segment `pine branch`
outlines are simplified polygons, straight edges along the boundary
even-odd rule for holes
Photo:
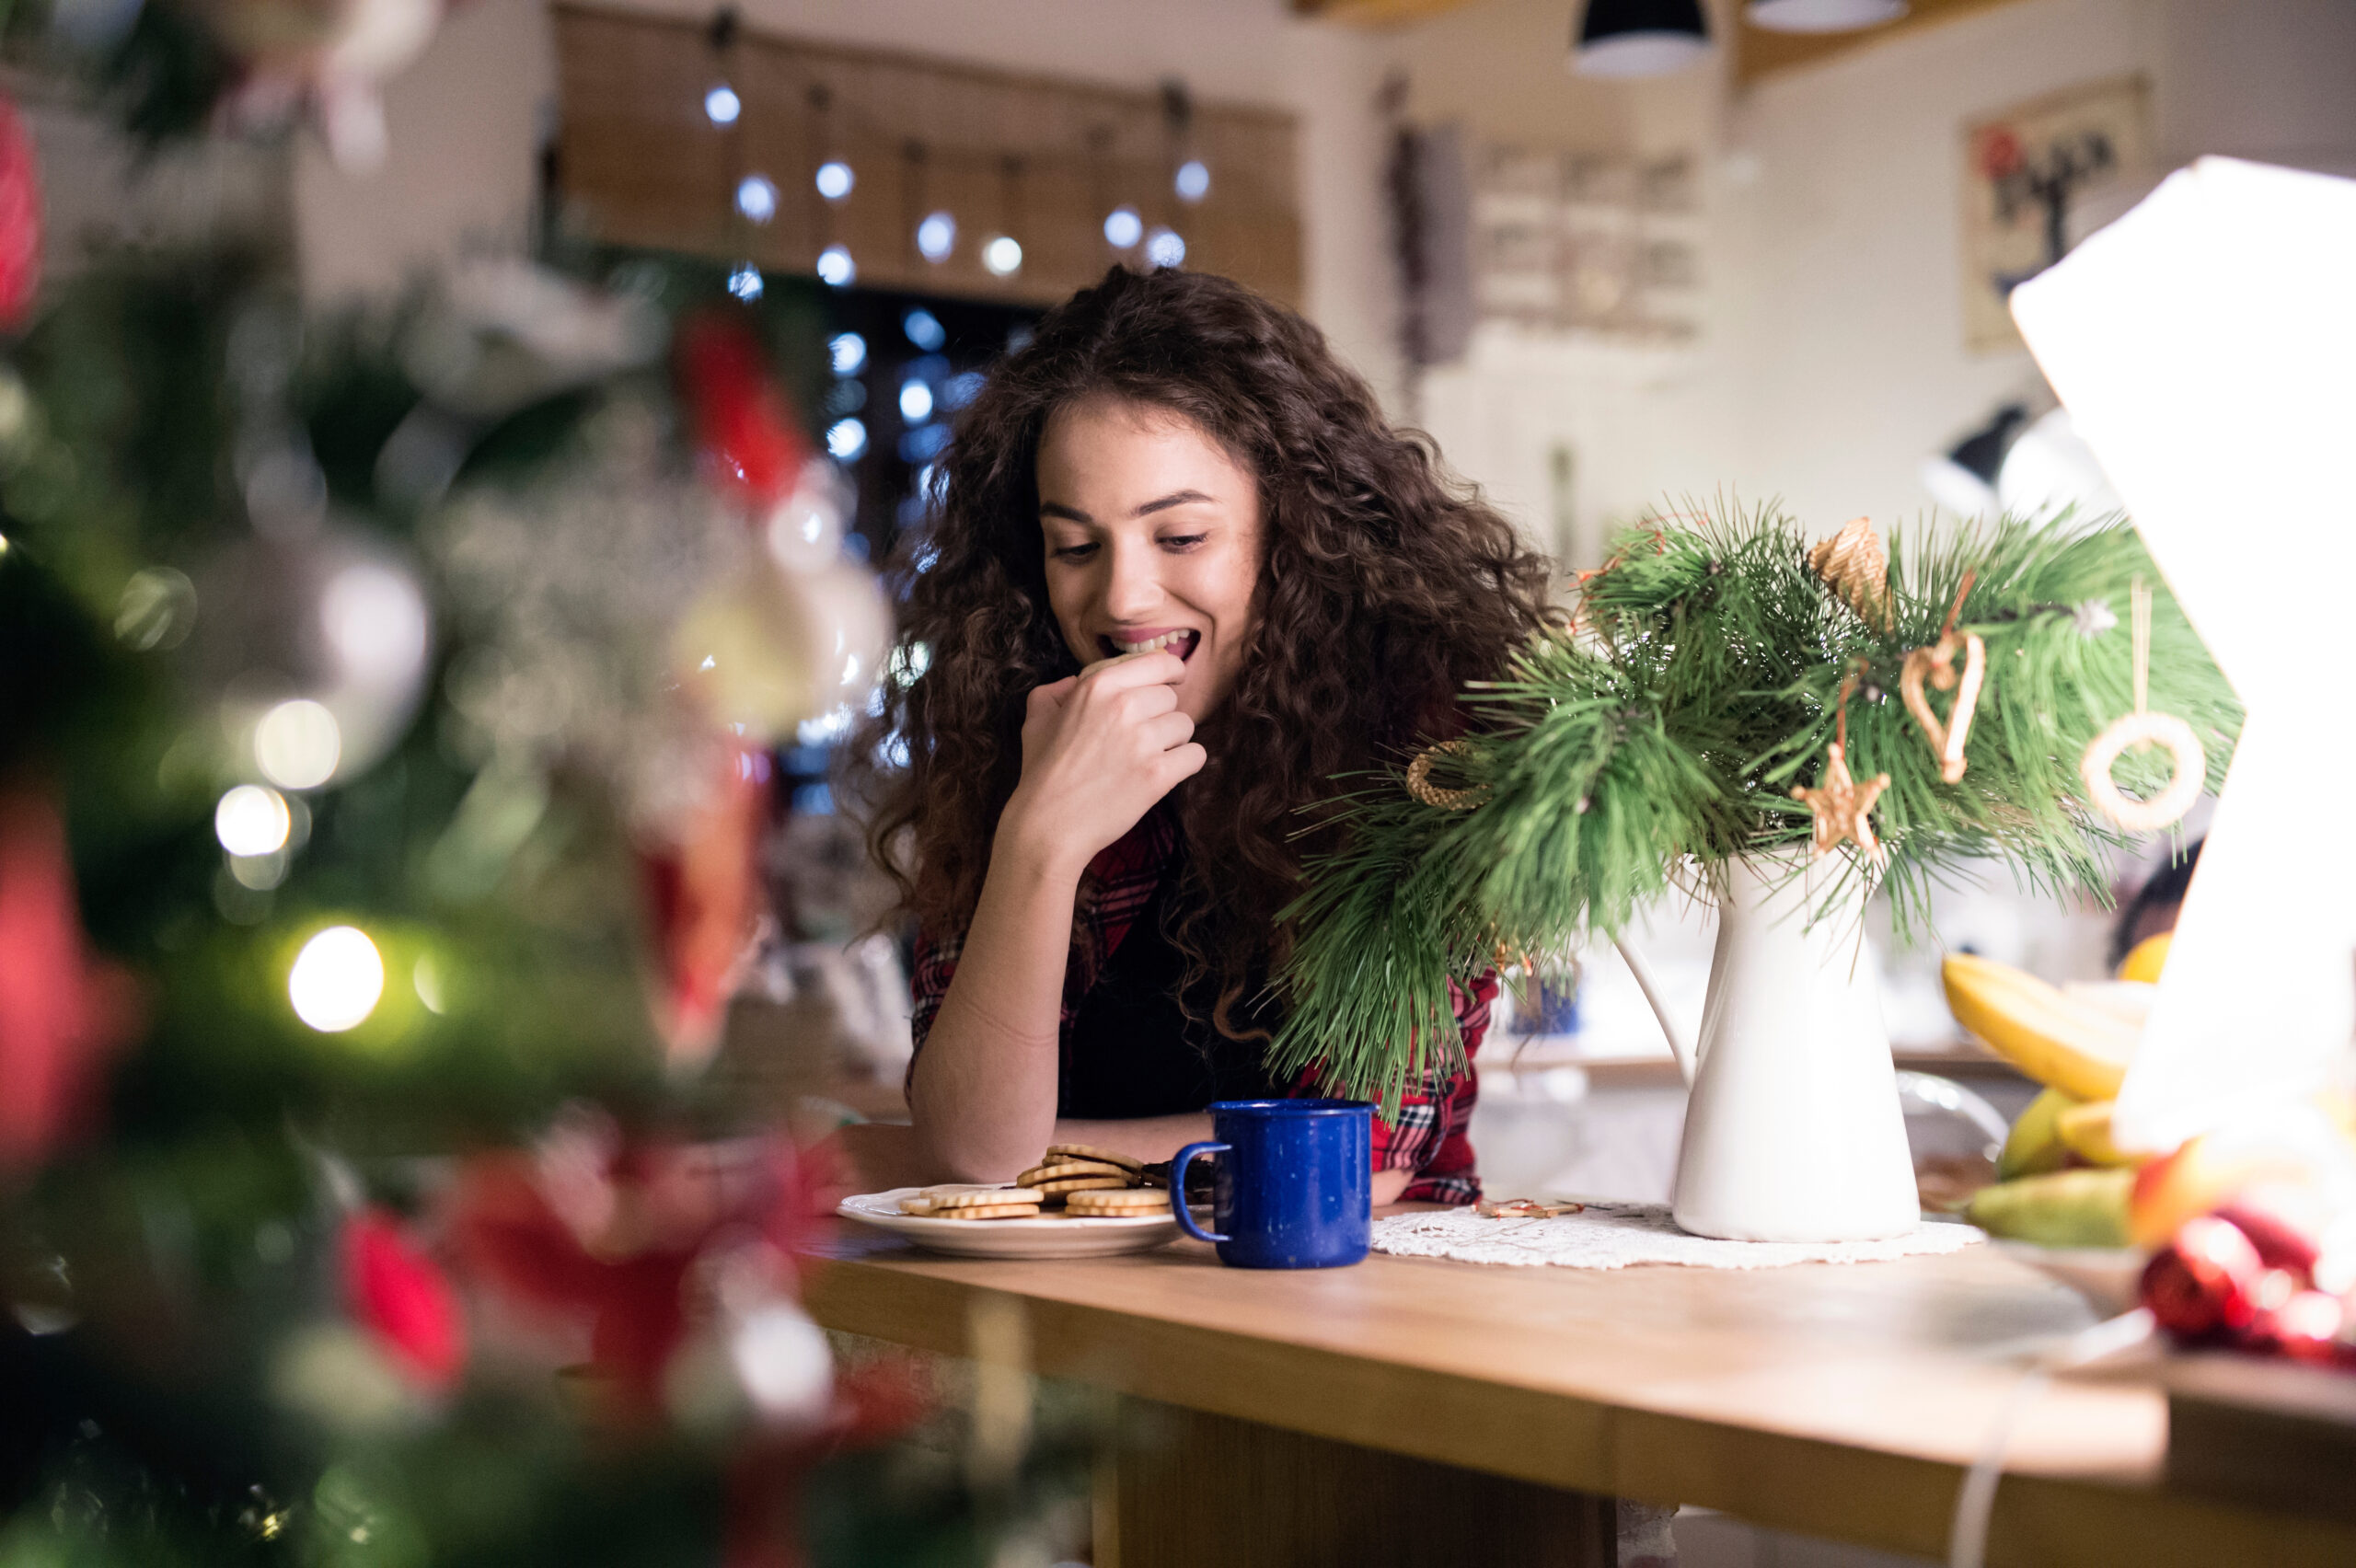
[[[2132,707],[2131,640],[2122,625],[2095,629],[2090,603],[2121,619],[2135,581],[2154,590],[2150,705],[2190,722],[2207,749],[2212,786],[2222,779],[2241,720],[2238,704],[2125,524],[2001,522],[1892,541],[1888,630],[1862,619],[1808,568],[1806,536],[1790,518],[1766,507],[1699,511],[1640,526],[1586,588],[1577,631],[1534,636],[1498,679],[1466,690],[1472,732],[1436,762],[1447,786],[1478,792],[1471,809],[1447,812],[1411,798],[1399,769],[1370,778],[1337,806],[1343,843],[1309,864],[1302,897],[1283,916],[1297,936],[1285,978],[1292,1005],[1271,1055],[1280,1072],[1315,1067],[1340,1091],[1378,1099],[1391,1112],[1408,1085],[1461,1063],[1449,994],[1507,952],[1550,953],[1619,929],[1688,870],[1807,836],[1811,816],[1789,793],[1820,772],[1846,679],[1859,682],[1848,707],[1849,762],[1856,777],[1890,774],[1876,822],[1889,856],[1882,879],[1902,931],[1927,919],[1932,892],[1975,859],[2004,858],[2031,890],[2105,897],[2106,850],[2124,840],[2083,801],[2077,759],[2104,727]],[[1951,609],[1986,644],[1987,672],[1961,781],[1953,785],[1899,694],[1905,652],[1936,640]],[[2166,758],[2129,756],[2118,775],[2130,790],[2163,783]],[[1854,858],[1824,898],[1830,905],[1867,869]]]

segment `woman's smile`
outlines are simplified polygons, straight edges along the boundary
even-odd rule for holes
[[[1198,630],[1180,628],[1150,628],[1118,630],[1098,638],[1099,645],[1108,656],[1146,653],[1165,648],[1184,661],[1189,659],[1200,645],[1201,634]]]

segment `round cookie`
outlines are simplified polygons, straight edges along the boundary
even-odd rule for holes
[[[1124,1176],[1078,1176],[1038,1182],[1030,1190],[1044,1195],[1054,1195],[1082,1192],[1128,1189],[1132,1183]]]
[[[1118,1217],[1168,1213],[1170,1209],[1168,1194],[1165,1190],[1133,1188],[1116,1191],[1094,1191],[1071,1193],[1066,1200],[1067,1214],[1081,1217]]]
[[[1033,1187],[1044,1182],[1080,1176],[1101,1176],[1118,1177],[1126,1182],[1133,1178],[1134,1173],[1126,1168],[1102,1161],[1069,1159],[1058,1157],[1023,1172],[1015,1179],[1019,1186]]]
[[[956,1220],[986,1220],[1006,1218],[1040,1217],[1040,1205],[1029,1204],[1010,1204],[992,1205],[976,1205],[935,1212],[931,1217]]]
[[[1003,1186],[949,1184],[926,1189],[901,1201],[902,1212],[922,1215],[940,1215],[949,1211],[978,1206],[1000,1206],[1008,1205],[1035,1205],[1039,1199],[1029,1191]]]
[[[1141,1171],[1145,1162],[1130,1155],[1083,1144],[1054,1144],[1047,1148],[1045,1163],[1060,1159],[1071,1159],[1099,1161],[1117,1166],[1132,1171]]]

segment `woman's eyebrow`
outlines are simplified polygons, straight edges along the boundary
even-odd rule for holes
[[[1197,502],[1212,503],[1213,498],[1206,493],[1195,490],[1188,489],[1173,492],[1148,502],[1137,508],[1133,514],[1140,517],[1181,505]]]
[[[1132,512],[1131,516],[1141,517],[1189,503],[1214,503],[1214,498],[1197,490],[1187,489],[1178,490],[1141,504]],[[1067,520],[1085,525],[1093,525],[1095,520],[1084,511],[1057,502],[1043,501],[1039,508],[1040,516]]]

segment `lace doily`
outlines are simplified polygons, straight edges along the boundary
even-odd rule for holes
[[[1906,1235],[1886,1240],[1824,1244],[1734,1241],[1695,1237],[1677,1228],[1668,1205],[1590,1201],[1581,1213],[1548,1218],[1488,1218],[1466,1208],[1388,1216],[1374,1222],[1371,1247],[1377,1251],[1401,1256],[1445,1258],[1481,1263],[1611,1269],[1654,1263],[1727,1269],[1752,1269],[1810,1262],[1861,1262],[1958,1251],[1982,1239],[1978,1228],[1957,1223],[1925,1222]]]

